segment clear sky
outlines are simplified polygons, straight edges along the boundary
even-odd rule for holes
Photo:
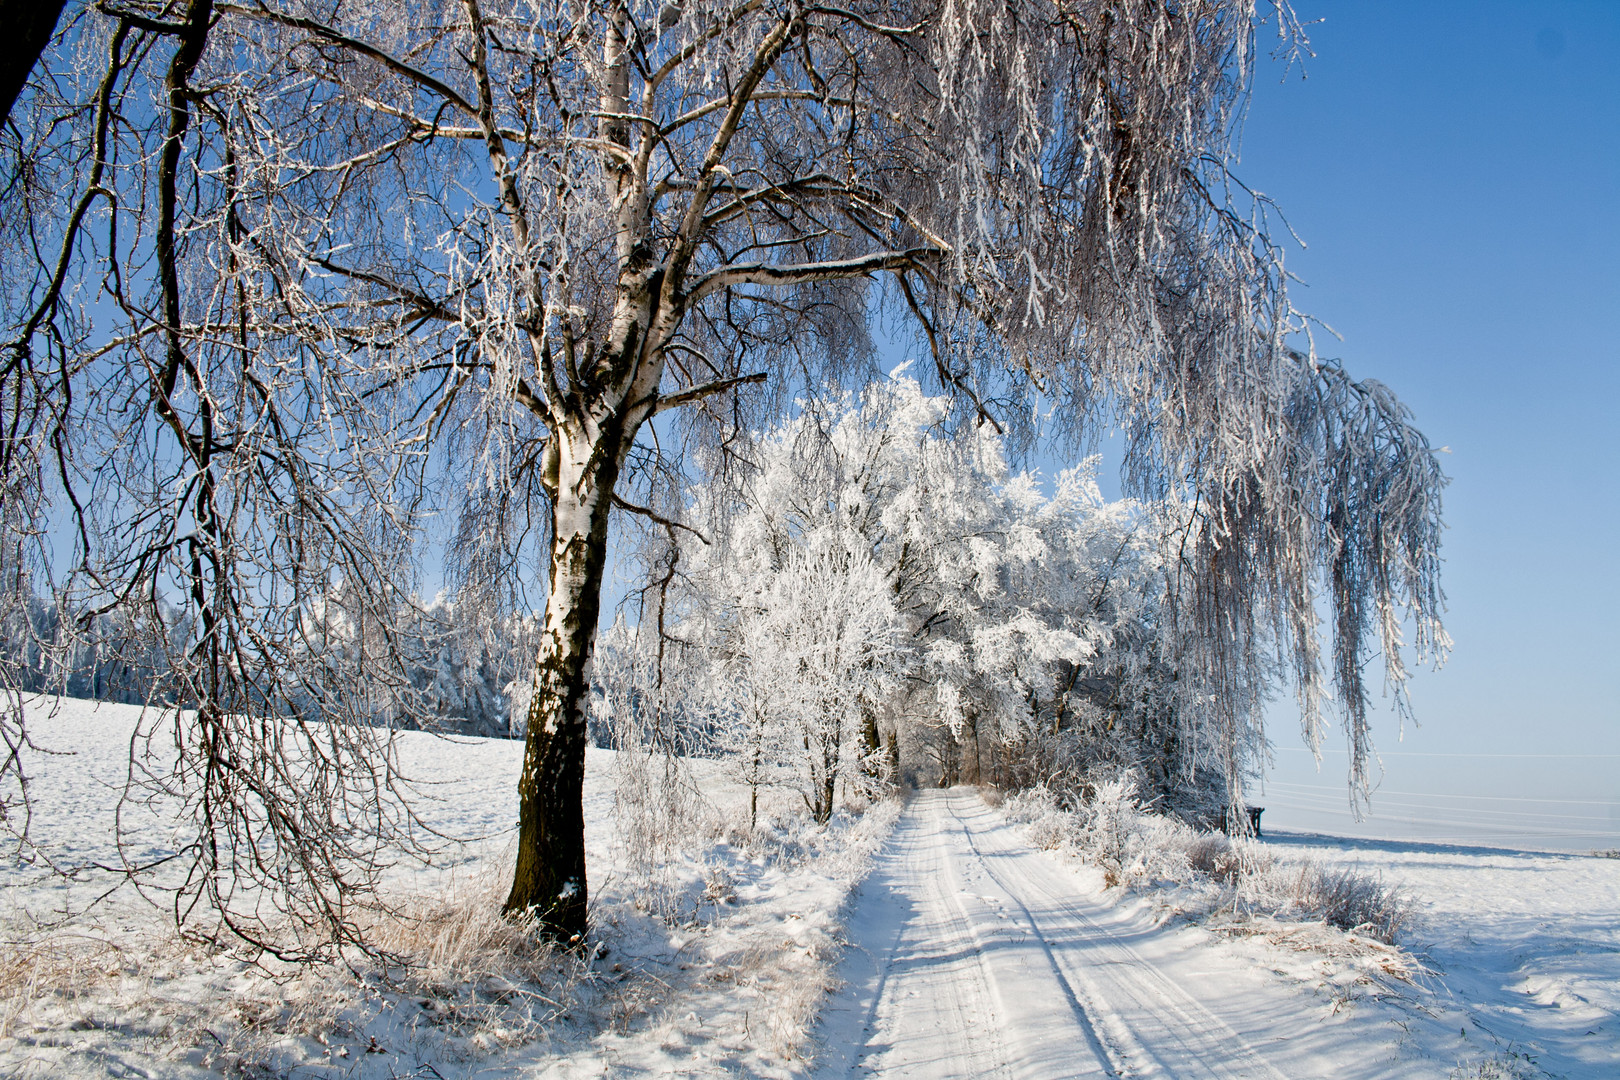
[[[1291,252],[1296,304],[1332,325],[1344,339],[1318,344],[1357,375],[1385,381],[1409,404],[1434,444],[1449,447],[1444,580],[1455,652],[1443,671],[1420,673],[1411,686],[1422,727],[1398,741],[1393,715],[1376,732],[1387,773],[1371,829],[1465,836],[1532,834],[1578,846],[1620,847],[1620,630],[1620,343],[1620,3],[1387,3],[1368,0],[1300,0],[1315,56],[1284,80],[1280,64],[1261,65],[1244,137],[1240,177],[1277,200],[1308,248]],[[1279,705],[1272,720],[1279,764],[1265,798],[1269,822],[1335,830],[1346,826],[1342,756],[1329,756],[1319,777],[1300,747],[1292,710]]]

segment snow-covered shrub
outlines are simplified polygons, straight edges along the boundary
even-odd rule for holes
[[[1075,825],[1065,812],[1057,811],[1050,815],[1030,822],[1028,832],[1031,842],[1037,847],[1044,850],[1052,850],[1061,849],[1072,841]]]
[[[1037,785],[1006,795],[1001,810],[1009,820],[1026,826],[1026,834],[1035,846],[1043,850],[1061,849],[1073,842],[1081,830],[1079,816],[1060,808],[1055,793],[1046,785]]]
[[[1194,877],[1187,850],[1199,840],[1200,834],[1177,818],[1139,810],[1135,828],[1130,833],[1120,875],[1122,883],[1137,886],[1184,883]]]
[[[1054,792],[1045,785],[1036,785],[1006,794],[1003,799],[1002,810],[1005,817],[1014,823],[1027,824],[1045,816],[1059,812],[1058,801]]]
[[[1387,944],[1393,944],[1400,932],[1410,921],[1414,913],[1410,900],[1397,888],[1387,885],[1381,878],[1353,868],[1327,869],[1308,862],[1291,871],[1282,871],[1286,876],[1283,888],[1269,891],[1279,892],[1293,915],[1317,918],[1340,929],[1365,934]],[[1260,889],[1258,893],[1264,897],[1268,890]]]
[[[1526,1055],[1510,1051],[1489,1058],[1467,1063],[1459,1063],[1448,1075],[1448,1080],[1535,1080],[1545,1075]]]
[[[1118,885],[1129,855],[1143,854],[1145,845],[1132,842],[1140,837],[1143,824],[1136,795],[1137,778],[1132,774],[1126,773],[1096,784],[1092,798],[1087,804],[1082,851],[1089,860],[1102,867],[1108,886]]]
[[[1074,810],[1063,809],[1064,798],[1047,785],[1040,785],[1006,796],[1002,810],[1008,820],[1023,825],[1030,841],[1036,848],[1065,850],[1102,869],[1107,887],[1178,889],[1177,898],[1166,906],[1185,914],[1260,915],[1294,921],[1318,921],[1392,945],[1415,913],[1406,895],[1375,876],[1350,868],[1329,871],[1314,864],[1281,865],[1266,844],[1196,829],[1176,817],[1143,808],[1139,796],[1140,774],[1128,771],[1093,780],[1083,787]]]
[[[1241,854],[1228,838],[1219,834],[1205,834],[1196,838],[1187,848],[1187,857],[1191,870],[1225,884],[1236,884],[1243,867]]]

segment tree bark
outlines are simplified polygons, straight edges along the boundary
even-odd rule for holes
[[[836,796],[838,743],[834,743],[830,752],[824,751],[824,766],[818,798],[818,804],[815,809],[814,818],[817,824],[826,825],[830,820]]]
[[[583,369],[571,373],[573,392],[549,395],[549,442],[543,470],[553,501],[553,531],[550,590],[529,710],[523,771],[520,776],[518,853],[505,913],[535,916],[544,935],[575,947],[584,942],[588,927],[588,900],[582,802],[590,670],[600,612],[610,515],[617,479],[641,425],[655,413],[664,365],[663,347],[680,321],[680,305],[659,305],[664,284],[649,245],[649,214],[644,179],[615,158],[608,163],[616,187],[616,252],[619,270],[614,316],[603,349],[586,351]],[[628,111],[627,8],[618,3],[603,47],[607,79],[600,132],[606,141],[628,147],[631,137],[622,115]],[[537,341],[535,355],[543,370],[551,367],[550,353]],[[527,228],[518,214],[519,239],[527,244]]]
[[[0,47],[0,124],[6,120],[32,69],[48,44],[66,0],[0,0],[0,25],[5,31]]]
[[[813,800],[810,807],[814,821],[821,825],[827,824],[830,820],[836,797],[839,758],[842,745],[842,722],[835,720],[831,735],[824,730],[816,735],[811,750],[820,760],[813,758],[811,782]]]
[[[617,415],[610,415],[593,440],[580,431],[558,430],[558,478],[554,498],[550,591],[528,716],[523,768],[519,780],[519,832],[513,886],[503,909],[508,913],[535,916],[547,937],[577,946],[587,933],[587,887],[582,796],[584,776],[590,670],[600,612],[612,496],[625,453],[635,434]]]
[[[961,741],[964,748],[971,746],[972,752],[971,773],[968,773],[966,754],[961,756],[962,776],[964,782],[978,784],[983,782],[982,762],[978,726],[978,715],[976,710],[968,709],[964,716],[964,726],[965,738]]]
[[[862,722],[862,752],[860,762],[860,769],[863,776],[875,779],[881,776],[882,768],[881,759],[881,742],[878,725],[877,707],[863,697],[860,703]]]

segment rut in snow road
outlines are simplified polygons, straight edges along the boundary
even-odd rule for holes
[[[1185,935],[1161,930],[1143,917],[1086,894],[1074,873],[1038,851],[971,790],[918,792],[907,808],[854,905],[849,921],[850,947],[841,971],[846,988],[827,1005],[820,1027],[821,1076],[1008,1077],[1141,1077],[1279,1080],[1325,1074],[1347,1057],[1339,1032],[1313,1018],[1310,998]]]

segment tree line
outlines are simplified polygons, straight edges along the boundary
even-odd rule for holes
[[[1101,499],[1093,458],[1048,480],[1009,469],[1004,438],[987,427],[948,428],[949,398],[929,394],[903,369],[859,392],[803,402],[797,415],[759,441],[753,468],[736,488],[695,487],[685,520],[710,523],[712,535],[684,534],[633,625],[621,619],[600,646],[614,685],[634,688],[640,710],[667,713],[687,745],[711,745],[751,789],[782,784],[800,792],[807,813],[824,823],[842,798],[868,799],[896,784],[986,783],[1012,789],[1048,781],[1080,782],[1102,770],[1137,769],[1148,779],[1149,797],[1167,811],[1205,812],[1228,791],[1218,740],[1178,676],[1167,634],[1174,597],[1160,538],[1174,506]]]
[[[427,603],[402,605],[390,616],[386,634],[367,633],[345,609],[341,591],[314,604],[301,621],[302,649],[292,657],[311,688],[287,702],[294,714],[324,715],[321,684],[349,689],[364,652],[384,637],[401,652],[398,661],[408,678],[369,703],[371,722],[382,727],[490,737],[511,737],[510,699],[515,685],[526,681],[534,618],[512,615],[490,621],[472,602],[456,603],[442,594]],[[177,654],[196,633],[185,606],[158,604],[154,615],[120,609],[84,616],[55,598],[31,596],[11,606],[0,623],[0,647],[8,655],[13,690],[25,694],[49,694],[126,704],[172,706],[183,702],[183,689],[172,682]]]

